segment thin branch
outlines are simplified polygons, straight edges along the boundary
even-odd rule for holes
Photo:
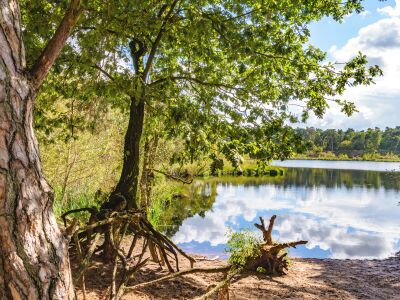
[[[318,63],[314,63],[300,62],[296,59],[279,55],[273,55],[260,52],[256,51],[253,52],[253,53],[267,58],[276,59],[280,59],[289,61],[289,62],[304,66],[315,67],[322,69],[326,69],[326,70],[335,74],[339,75],[341,73],[336,72],[335,69],[330,68],[328,65],[319,65]],[[335,62],[334,64],[341,64],[343,63],[339,63]]]
[[[166,28],[167,23],[169,22],[172,14],[175,7],[179,1],[180,0],[174,0],[164,20],[163,21],[158,33],[153,43],[152,44],[150,52],[142,77],[143,81],[146,81],[147,75],[148,75],[152,65],[159,44],[161,40],[163,34]]]
[[[228,274],[226,278],[220,282],[213,288],[210,290],[205,294],[199,297],[195,298],[195,300],[205,300],[207,299],[214,294],[224,287],[228,285],[232,279],[232,278],[244,270],[242,268],[238,268],[238,269],[233,270],[229,273]]]
[[[110,79],[110,80],[115,81],[115,78],[108,72],[98,65],[96,64],[95,63],[92,67],[98,70]]]
[[[225,83],[211,82],[204,81],[200,79],[194,77],[186,76],[171,76],[167,78],[163,78],[156,80],[149,84],[149,86],[151,86],[159,84],[164,82],[168,80],[175,81],[183,80],[200,84],[201,85],[219,87],[221,87],[233,90],[243,90],[243,88],[241,88],[228,84]]]
[[[193,179],[192,179],[188,181],[181,178],[165,172],[160,170],[154,169],[150,169],[153,171],[161,174],[167,177],[181,182],[185,184],[191,184],[193,181]]]
[[[106,32],[117,36],[121,36],[127,38],[125,39],[129,39],[129,36],[121,32],[106,28],[102,30],[106,31]],[[80,26],[74,30],[74,33],[78,32],[82,30],[88,30],[86,31],[93,30],[98,30],[98,28],[94,26]]]
[[[29,72],[31,77],[31,81],[33,86],[36,90],[40,87],[44,79],[47,75],[50,69],[60,54],[62,49],[64,46],[73,28],[76,24],[83,10],[81,4],[81,0],[71,0],[70,5],[54,35],[49,41],[39,57],[33,65]]]

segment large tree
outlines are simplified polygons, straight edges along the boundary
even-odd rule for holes
[[[39,154],[38,144],[33,129],[33,111],[37,94],[51,67],[59,55],[72,29],[77,22],[82,10],[80,0],[71,0],[59,25],[32,66],[27,66],[19,4],[18,0],[0,0],[0,299],[74,299],[75,295],[71,278],[66,239],[57,224],[52,211],[53,192],[43,175]]]
[[[346,14],[362,10],[361,1],[242,1],[191,0],[147,1],[128,0],[109,4],[92,18],[95,22],[77,27],[76,40],[80,47],[72,49],[70,58],[76,68],[69,63],[62,74],[80,74],[84,79],[95,78],[100,91],[114,97],[113,102],[129,109],[129,122],[125,138],[123,166],[119,182],[107,203],[102,206],[109,209],[137,208],[141,140],[146,108],[168,117],[164,119],[167,130],[174,136],[181,135],[193,157],[199,152],[208,150],[224,156],[234,162],[241,153],[247,153],[259,158],[283,158],[289,155],[294,148],[293,132],[288,124],[306,119],[311,112],[321,118],[331,102],[339,104],[345,113],[350,114],[354,111],[354,105],[340,97],[347,86],[373,83],[373,77],[381,74],[377,66],[368,67],[366,57],[359,53],[349,62],[328,63],[325,53],[309,44],[309,24],[326,16],[341,21]],[[302,111],[296,115],[292,107],[301,107]]]

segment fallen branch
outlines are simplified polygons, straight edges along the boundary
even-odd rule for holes
[[[191,184],[193,181],[193,179],[189,180],[186,180],[184,179],[169,173],[167,173],[163,171],[155,169],[150,169],[153,171],[161,174],[169,178],[174,180],[179,181],[185,184]]]
[[[232,270],[228,273],[226,278],[218,283],[215,287],[211,289],[205,294],[197,298],[194,299],[196,300],[205,300],[223,288],[230,284],[230,283],[234,276],[238,275],[239,273],[243,271],[243,269],[242,268],[238,268]]]
[[[175,278],[177,277],[200,272],[203,273],[212,273],[225,272],[230,270],[232,266],[226,266],[217,267],[209,268],[193,268],[184,270],[174,273],[172,273],[163,277],[147,282],[137,284],[133,286],[126,287],[126,290],[134,290],[142,288],[158,283]]]

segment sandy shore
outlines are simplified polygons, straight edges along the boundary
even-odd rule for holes
[[[231,299],[400,299],[400,257],[395,257],[383,260],[345,260],[323,259],[304,259],[296,258],[292,259],[293,263],[289,272],[286,276],[273,278],[254,274],[244,274],[236,278],[235,282],[229,287]],[[223,278],[223,274],[191,274],[183,277],[174,279],[146,288],[126,293],[123,299],[192,299],[205,293],[208,288]],[[88,299],[106,299],[108,285],[111,273],[110,269],[99,269],[96,263],[87,273],[88,282],[87,287]],[[158,264],[150,263],[135,277],[131,284],[152,280],[169,273],[165,270],[160,270]],[[209,267],[223,265],[225,261],[200,261],[196,265],[202,267]],[[181,269],[189,267],[186,261],[182,260]],[[83,295],[78,290],[78,295],[81,300]]]

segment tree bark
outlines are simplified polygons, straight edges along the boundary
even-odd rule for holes
[[[17,0],[0,0],[0,299],[75,299],[69,264],[67,242],[57,224],[52,211],[53,195],[52,189],[44,178],[40,162],[38,145],[33,129],[33,111],[36,88],[29,80],[26,70],[25,53],[22,37],[20,12]]]
[[[59,55],[66,41],[69,36],[72,29],[77,22],[82,11],[81,0],[71,0],[70,5],[64,16],[53,37],[49,41],[40,56],[37,60],[32,67],[30,71],[31,79],[32,84],[35,89],[38,89],[47,75],[50,69]]]
[[[158,147],[159,137],[156,133],[152,139],[147,139],[144,146],[143,161],[140,186],[140,205],[141,209],[145,210],[150,206],[152,188],[154,183],[154,165],[157,153]]]
[[[109,200],[102,205],[102,209],[122,210],[126,208],[131,209],[138,209],[137,195],[139,179],[140,155],[140,142],[143,130],[145,106],[143,98],[142,96],[137,104],[133,98],[131,102],[129,123],[125,137],[123,167],[119,181]]]

